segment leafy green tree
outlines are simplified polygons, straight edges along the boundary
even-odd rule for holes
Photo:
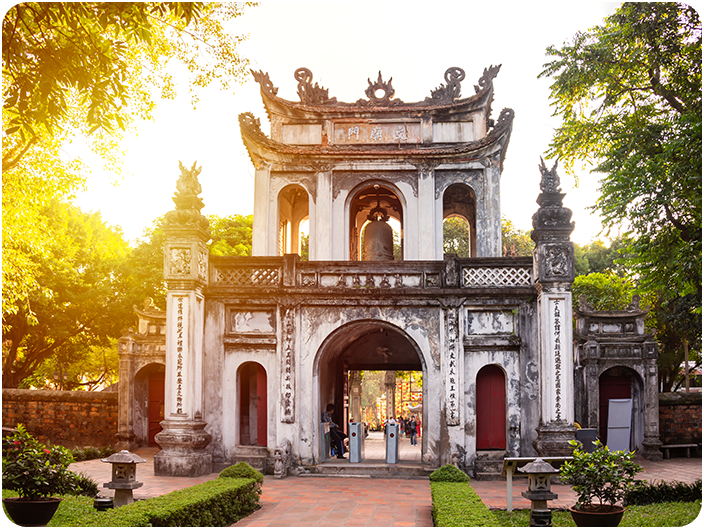
[[[531,230],[521,230],[515,227],[513,223],[508,219],[502,216],[501,223],[503,254],[504,257],[517,257],[519,256],[528,257],[532,256],[535,245],[534,241],[530,237]]]
[[[247,216],[236,214],[225,217],[221,217],[214,215],[208,216],[212,238],[209,246],[211,254],[222,256],[252,256],[252,237],[253,215]]]
[[[376,399],[384,393],[384,383],[385,371],[364,371],[361,373],[362,379],[362,385],[361,406],[364,408],[370,408],[374,409],[376,405]]]
[[[540,77],[552,77],[551,96],[556,115],[562,117],[562,124],[555,132],[547,155],[561,160],[570,172],[578,162],[596,162],[595,171],[604,175],[600,187],[600,197],[595,206],[607,228],[623,225],[632,239],[626,260],[639,278],[639,289],[661,291],[671,297],[696,293],[701,298],[702,235],[701,226],[702,196],[701,178],[702,154],[701,115],[702,62],[700,17],[693,7],[671,2],[624,3],[603,25],[575,35],[572,43],[546,49],[552,60],[546,64]]]
[[[62,352],[52,356],[46,360],[29,376],[20,383],[20,388],[96,391],[103,387],[116,383],[119,377],[119,358],[116,339],[110,339],[108,345],[97,345],[74,351],[70,354]]]
[[[444,220],[443,225],[443,249],[444,253],[453,253],[462,258],[470,257],[469,226],[467,222],[464,218],[457,216],[453,216]],[[535,244],[530,237],[530,230],[526,231],[518,229],[509,219],[501,217],[501,225],[503,252],[503,257],[532,256],[533,251]]]
[[[152,299],[155,306],[163,310],[166,310],[166,285],[163,272],[165,235],[162,227],[166,216],[162,215],[153,221],[152,225],[144,229],[143,235],[131,249],[129,258],[123,263],[120,272],[124,279],[123,284],[123,290],[121,297],[126,307],[141,306],[143,301],[148,297]]]
[[[466,258],[470,256],[469,239],[469,226],[467,222],[463,217],[453,216],[443,220],[443,253],[455,253],[459,258]]]
[[[573,299],[573,303],[575,310],[578,306],[578,302],[580,295],[585,295],[588,301],[595,310],[623,310],[629,305],[635,292],[635,285],[627,278],[620,277],[612,272],[606,273],[593,273],[586,275],[576,277],[572,286]]]
[[[589,244],[583,246],[575,245],[575,274],[580,275],[585,275],[593,273],[600,273],[613,272],[620,276],[624,276],[628,271],[621,261],[624,257],[628,246],[628,240],[622,237],[616,239],[607,247],[603,241],[597,240]]]
[[[226,88],[231,81],[244,78],[247,63],[236,54],[236,45],[243,39],[230,36],[223,28],[222,21],[236,17],[242,12],[243,4],[215,4],[184,2],[28,2],[13,5],[4,16],[2,32],[3,84],[3,171],[10,169],[22,159],[24,153],[47,132],[51,135],[68,126],[77,126],[89,133],[100,131],[111,133],[126,129],[134,112],[147,117],[154,105],[151,93],[155,87],[164,96],[173,96],[174,82],[164,67],[172,57],[185,64],[190,72],[192,86],[204,86],[218,78]]]
[[[105,225],[98,214],[87,214],[72,206],[56,201],[45,206],[42,211],[42,219],[49,239],[43,254],[36,256],[36,277],[40,288],[34,290],[19,304],[16,312],[3,314],[3,366],[2,381],[3,387],[18,387],[22,380],[34,373],[44,361],[54,356],[75,361],[91,346],[108,346],[111,338],[119,336],[121,328],[130,316],[119,297],[121,278],[116,272],[127,257],[129,248],[120,231]],[[33,315],[31,319],[26,316],[31,311]]]
[[[237,16],[250,4],[99,2],[68,3],[52,2],[28,2],[14,5],[6,13],[2,26],[3,94],[3,180],[2,297],[3,319],[21,311],[34,324],[33,310],[25,301],[44,288],[39,279],[39,262],[49,258],[51,252],[48,228],[40,222],[47,203],[56,200],[69,200],[85,180],[86,169],[80,160],[66,160],[61,148],[78,135],[84,135],[115,172],[119,170],[119,141],[122,134],[130,131],[135,118],[149,119],[155,106],[155,94],[170,98],[175,94],[173,78],[166,69],[167,63],[179,62],[189,73],[193,101],[197,101],[197,89],[217,81],[226,89],[234,82],[244,80],[248,62],[237,55],[237,46],[244,37],[229,35],[223,23]]]
[[[666,299],[660,298],[654,308],[654,325],[659,346],[658,371],[661,392],[667,392],[675,390],[684,383],[684,374],[681,367],[686,351],[688,352],[689,368],[693,369],[702,365],[701,347],[702,319],[701,313],[695,310],[701,301],[694,293],[686,296]]]

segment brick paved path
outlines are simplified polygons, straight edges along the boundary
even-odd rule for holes
[[[374,527],[409,526],[432,527],[430,486],[428,480],[351,478],[337,477],[289,477],[281,481],[267,475],[263,486],[262,509],[235,524],[234,527],[293,526],[317,527],[368,526]]]

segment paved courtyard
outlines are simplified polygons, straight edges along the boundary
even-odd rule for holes
[[[357,526],[432,526],[430,488],[428,479],[397,479],[358,477],[291,477],[281,480],[265,475],[262,497],[262,509],[239,522],[234,526],[301,526],[314,527]],[[154,476],[153,458],[158,448],[147,448],[135,451],[148,462],[137,465],[137,479],[145,484],[135,491],[135,498],[146,498],[160,495],[217,478],[217,473],[197,478],[163,477]],[[702,477],[702,458],[675,458],[656,463],[637,458],[644,470],[638,475],[639,479],[692,482]],[[507,509],[506,481],[472,481],[472,486],[485,504],[494,509]],[[110,480],[110,465],[96,460],[72,464],[71,469],[86,473],[101,485]],[[553,485],[552,489],[560,497],[549,503],[552,508],[565,508],[574,504],[576,497],[568,485]],[[383,462],[384,441],[373,434],[368,441],[365,452],[365,462],[376,461]],[[514,509],[529,508],[529,503],[520,493],[526,489],[526,478],[514,478],[512,501]],[[412,463],[421,461],[419,447],[411,446],[407,439],[402,439],[400,450],[400,462]],[[113,496],[113,490],[101,489],[101,495]]]

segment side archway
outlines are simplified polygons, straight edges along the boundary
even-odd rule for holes
[[[245,362],[239,368],[237,374],[237,382],[239,402],[238,416],[239,428],[239,444],[245,446],[267,446],[267,378],[266,371],[262,365],[256,362]]]
[[[644,413],[645,403],[644,386],[641,376],[635,371],[629,368],[616,366],[605,370],[599,377],[599,437],[604,444],[608,443],[609,400],[618,399],[632,399],[631,432],[630,449],[632,450],[640,446],[644,438]]]
[[[507,450],[507,433],[506,378],[504,371],[496,365],[489,365],[484,367],[477,373],[476,386],[476,408],[477,450]]]
[[[164,420],[165,386],[165,365],[160,363],[150,363],[138,370],[134,378],[134,398],[133,425],[136,446],[158,446],[154,436],[162,430],[160,422]]]

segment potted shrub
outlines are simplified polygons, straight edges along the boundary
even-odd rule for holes
[[[590,452],[580,450],[580,442],[570,441],[574,447],[573,460],[562,464],[560,475],[563,481],[571,485],[578,496],[578,502],[570,510],[576,526],[615,526],[619,524],[624,511],[623,501],[626,494],[636,483],[634,476],[643,469],[634,460],[634,453],[622,451],[611,452],[607,447],[596,440],[594,450]]]
[[[2,499],[9,517],[19,526],[38,526],[47,524],[56,511],[62,498],[52,497],[71,488],[70,481],[72,474],[67,468],[73,459],[69,450],[60,446],[48,447],[38,441],[28,433],[23,425],[18,425],[16,433],[3,439],[2,478],[2,488],[17,491],[19,497]]]

